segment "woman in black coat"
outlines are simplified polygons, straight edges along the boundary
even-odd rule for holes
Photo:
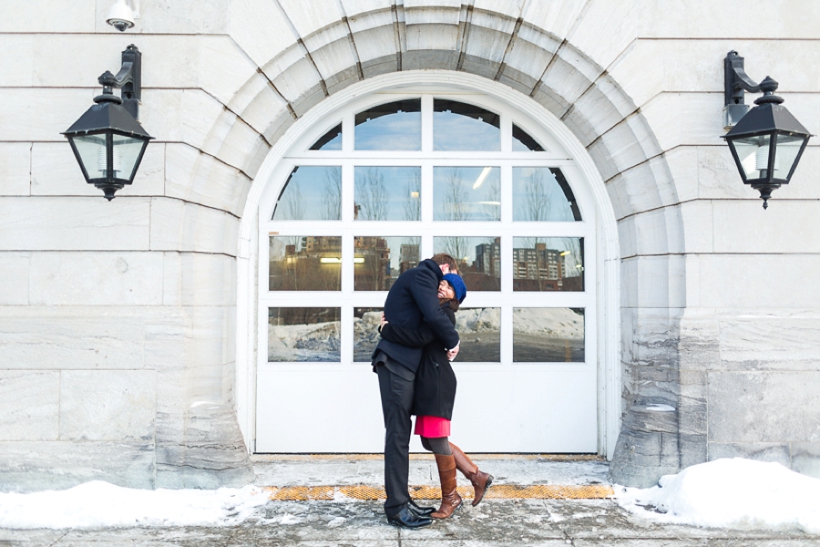
[[[380,329],[383,339],[409,347],[423,347],[422,360],[416,373],[413,412],[417,417],[415,433],[420,435],[424,448],[434,453],[440,478],[442,497],[441,507],[430,516],[437,518],[447,518],[463,503],[457,491],[456,469],[460,470],[471,482],[474,488],[473,507],[479,503],[492,482],[493,476],[483,472],[455,445],[449,442],[450,428],[457,382],[444,345],[435,335],[430,327],[424,323],[418,330],[392,326],[383,320]],[[455,325],[455,312],[466,296],[466,288],[461,277],[455,274],[445,274],[439,286],[438,293],[440,305],[451,322]]]

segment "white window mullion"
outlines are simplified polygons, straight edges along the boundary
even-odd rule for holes
[[[422,126],[422,154],[428,154],[433,151],[433,95],[422,95],[421,100]]]

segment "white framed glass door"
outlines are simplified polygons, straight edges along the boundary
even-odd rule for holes
[[[437,252],[448,252],[458,260],[469,294],[456,318],[462,347],[454,366],[459,381],[452,436],[472,452],[559,452],[592,453],[597,451],[596,231],[594,211],[573,161],[550,136],[527,124],[526,116],[479,94],[409,93],[365,96],[299,142],[279,165],[277,191],[260,204],[260,222],[256,452],[380,452],[383,448],[383,428],[377,380],[369,366],[369,356],[378,339],[378,317],[389,287],[399,274]]]

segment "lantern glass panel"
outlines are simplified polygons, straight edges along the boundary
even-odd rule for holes
[[[735,149],[739,161],[742,168],[745,179],[763,179],[768,177],[768,160],[770,144],[770,134],[756,136],[734,139],[731,142]]]
[[[114,134],[113,136],[113,162],[114,178],[120,179],[124,179],[131,182],[135,174],[135,170],[141,155],[142,150],[146,142],[146,140]]]
[[[106,138],[105,134],[94,135],[73,136],[72,140],[89,180],[107,178],[106,147]]]
[[[805,138],[804,136],[799,136],[778,134],[776,138],[776,154],[774,174],[776,179],[788,179],[790,173],[800,151]]]

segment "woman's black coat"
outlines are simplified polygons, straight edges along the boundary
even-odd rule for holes
[[[413,414],[419,416],[436,416],[451,420],[452,416],[457,384],[455,375],[442,342],[435,335],[430,327],[425,323],[418,329],[403,328],[387,323],[381,328],[381,336],[386,340],[410,347],[423,347],[422,359],[416,374],[414,395]],[[448,306],[442,308],[452,323],[455,324],[455,314]]]

